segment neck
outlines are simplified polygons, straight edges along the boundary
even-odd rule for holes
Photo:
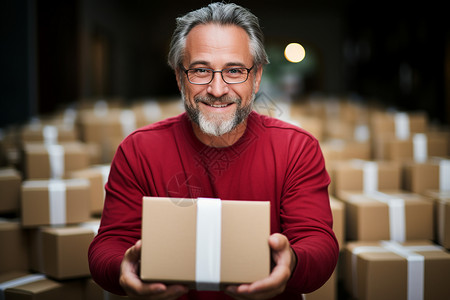
[[[202,143],[211,147],[222,148],[231,146],[235,143],[242,137],[245,132],[247,126],[247,122],[248,118],[240,124],[230,132],[220,136],[214,136],[204,133],[196,123],[192,122],[193,130],[196,136]]]

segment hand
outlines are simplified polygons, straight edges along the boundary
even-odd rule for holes
[[[168,286],[161,283],[146,283],[140,280],[138,273],[142,243],[140,239],[136,244],[127,250],[122,261],[120,269],[120,278],[119,280],[120,284],[127,294],[132,299],[153,299],[157,300],[161,299],[176,299],[188,292],[188,288],[181,285],[170,285]]]
[[[236,299],[266,299],[271,298],[281,293],[285,290],[286,284],[295,268],[297,261],[296,255],[290,246],[288,239],[283,234],[276,233],[269,236],[269,243],[272,253],[272,257],[275,263],[275,266],[269,276],[265,278],[250,284],[244,284],[237,286],[230,286],[226,288],[226,293]]]

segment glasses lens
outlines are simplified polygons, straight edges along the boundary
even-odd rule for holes
[[[222,71],[222,75],[224,79],[227,83],[241,83],[247,80],[248,76],[248,70],[245,68],[227,68],[229,69],[225,69]]]
[[[212,70],[203,68],[194,68],[196,69],[192,69],[188,70],[188,78],[190,82],[197,84],[205,84],[210,82],[212,78],[213,74]]]

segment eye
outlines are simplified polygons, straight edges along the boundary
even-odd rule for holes
[[[193,73],[198,74],[203,74],[210,73],[210,70],[209,69],[201,68],[195,68],[194,70],[193,68]]]
[[[227,73],[231,75],[237,75],[244,74],[245,69],[239,68],[231,68],[227,70]]]

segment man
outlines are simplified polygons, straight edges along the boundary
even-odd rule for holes
[[[177,19],[177,27],[172,38],[168,62],[174,70],[186,109],[186,113],[137,130],[125,139],[119,147],[112,163],[100,230],[89,250],[90,269],[94,280],[108,291],[142,299],[225,299],[231,297],[238,299],[266,299],[277,296],[281,299],[298,299],[300,295],[317,289],[329,278],[337,261],[338,245],[332,230],[332,220],[327,189],[329,179],[317,140],[305,131],[281,121],[260,115],[251,109],[261,81],[263,66],[268,63],[257,18],[247,10],[234,4],[214,3]],[[271,202],[271,235],[269,240],[274,266],[269,277],[253,283],[227,287],[224,292],[189,291],[185,286],[142,282],[139,278],[139,270],[142,202],[142,196],[197,197],[210,197],[231,200],[259,200]]]

